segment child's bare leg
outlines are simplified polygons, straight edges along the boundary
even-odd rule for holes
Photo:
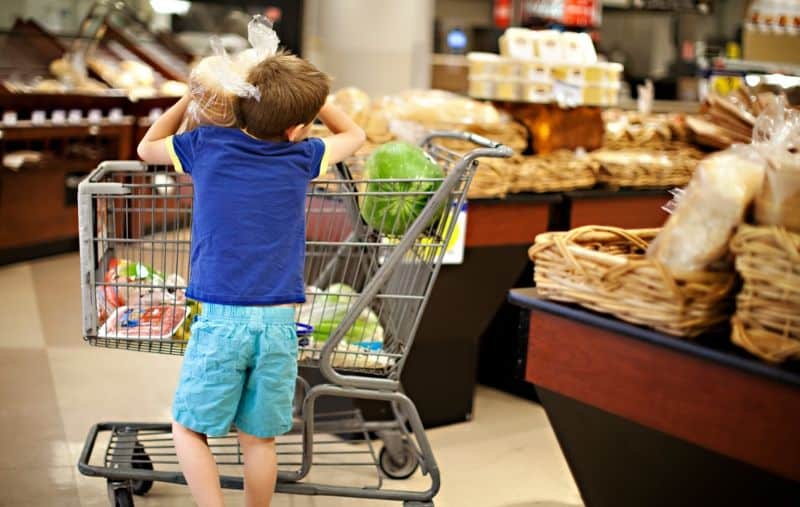
[[[239,431],[238,435],[244,457],[244,494],[246,507],[267,507],[271,504],[271,500],[274,492],[277,476],[277,462],[275,442],[275,438],[260,438]]]
[[[194,500],[198,507],[220,507],[224,506],[217,465],[207,444],[206,437],[187,428],[176,422],[172,423],[174,443],[182,471],[186,479]]]

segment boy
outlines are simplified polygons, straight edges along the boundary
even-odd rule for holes
[[[319,176],[328,166],[350,156],[364,143],[365,133],[346,114],[324,102],[329,92],[329,78],[305,60],[280,53],[261,62],[249,74],[247,80],[260,90],[260,99],[241,99],[237,105],[238,129],[207,126],[174,136],[190,100],[185,96],[153,124],[137,148],[139,156],[150,164],[173,164],[176,170],[191,175],[194,185],[194,209],[191,252],[191,274],[187,296],[204,303],[202,314],[193,326],[173,406],[173,437],[179,461],[196,504],[202,507],[224,505],[217,468],[205,437],[226,435],[232,422],[236,425],[244,459],[245,504],[250,507],[269,505],[275,488],[277,465],[274,437],[290,430],[292,423],[292,403],[297,371],[297,344],[293,305],[304,302],[305,200],[309,181]],[[318,116],[334,135],[323,139],[307,138],[312,121]]]

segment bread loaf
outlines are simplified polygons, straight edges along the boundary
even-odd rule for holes
[[[708,157],[700,163],[685,193],[678,203],[675,210],[662,230],[651,244],[647,254],[661,262],[676,276],[687,276],[707,269],[715,263],[725,258],[728,251],[728,241],[735,228],[741,223],[747,209],[761,189],[764,178],[765,162],[753,147],[739,145]]]

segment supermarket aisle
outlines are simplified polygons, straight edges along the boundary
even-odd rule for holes
[[[0,506],[107,506],[104,480],[82,477],[74,467],[88,428],[99,420],[166,421],[180,362],[180,358],[97,349],[84,345],[80,336],[80,302],[77,254],[58,257],[0,268],[0,449]],[[579,505],[581,501],[541,407],[483,387],[477,394],[475,421],[434,430],[430,435],[443,475],[443,488],[437,499],[437,506],[565,507]],[[137,506],[192,506],[186,488],[157,484],[147,498],[137,498]],[[381,503],[279,495],[273,506],[299,506],[390,505]],[[229,505],[240,505],[240,492],[228,492]]]

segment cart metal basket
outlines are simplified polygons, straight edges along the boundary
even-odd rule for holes
[[[313,386],[298,376],[293,431],[278,440],[279,470],[277,492],[403,501],[407,505],[430,505],[440,486],[439,471],[414,403],[403,394],[399,379],[469,185],[479,157],[509,157],[511,149],[470,133],[436,132],[424,139],[422,149],[444,170],[443,178],[376,180],[354,178],[342,163],[329,176],[311,182],[306,199],[306,263],[307,303],[297,307],[299,364],[319,368],[326,383]],[[191,180],[164,167],[148,167],[138,161],[103,162],[79,187],[80,250],[84,340],[97,347],[181,355],[191,334],[191,323],[202,310],[202,303],[186,299],[193,200]],[[145,494],[155,481],[186,483],[177,465],[169,424],[135,423],[99,423],[91,429],[78,464],[82,474],[107,478],[112,505],[133,505],[132,493]],[[320,397],[389,401],[395,414],[392,421],[365,421],[358,410],[324,414],[316,408]],[[242,489],[241,455],[233,428],[229,436],[208,441],[221,469],[222,487]],[[372,467],[376,480],[367,485],[321,483],[309,477],[314,467]],[[387,479],[400,480],[414,475],[417,469],[430,478],[429,488],[419,491],[387,488]],[[456,138],[473,142],[477,148],[461,156],[436,144],[439,138]],[[101,440],[106,448],[101,458],[95,450]],[[374,440],[383,440],[383,448],[376,453]]]

